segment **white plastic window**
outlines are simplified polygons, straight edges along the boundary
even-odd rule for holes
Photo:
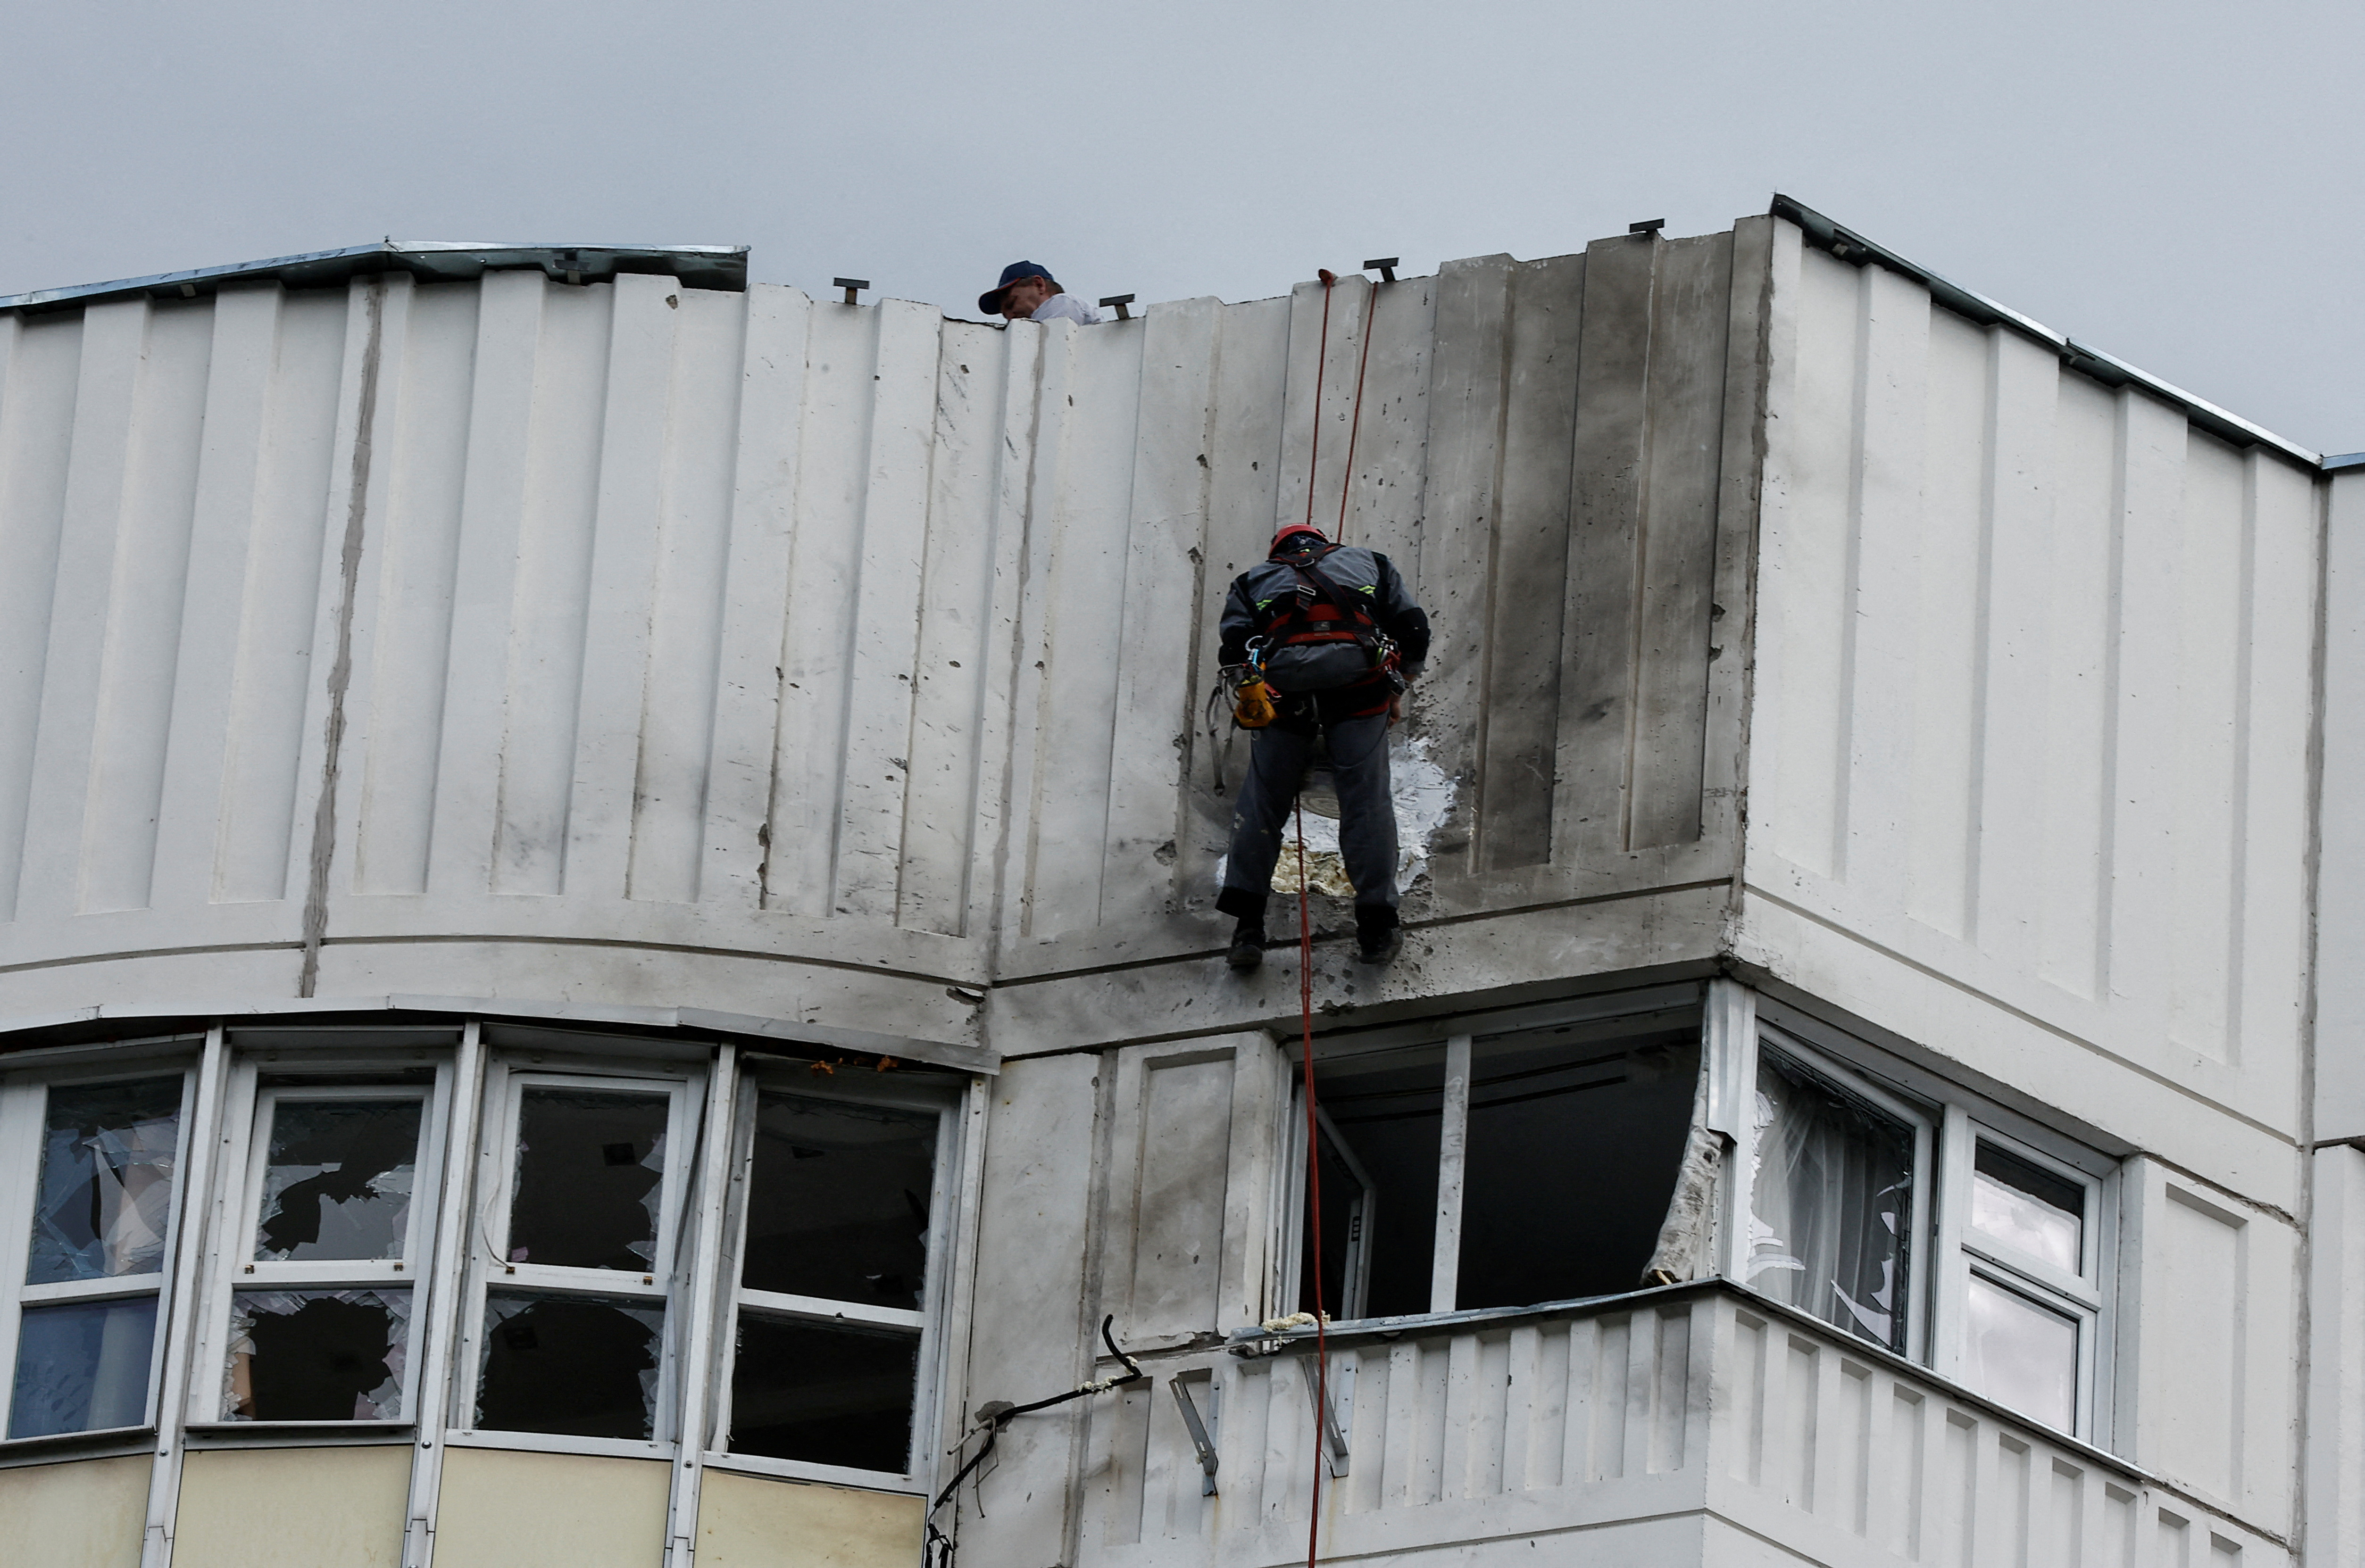
[[[1785,1028],[1754,1026],[1740,1035],[1731,1075],[1754,1084],[1743,1105],[1726,1215],[1728,1272],[1751,1287],[1884,1348],[1911,1357],[2034,1422],[2093,1441],[2103,1436],[2102,1383],[2109,1358],[2109,1267],[2114,1236],[2109,1159],[2012,1115],[1933,1076],[1900,1065],[1875,1076],[1833,1054],[1849,1047],[1817,1025],[1817,1046]]]
[[[1744,1283],[1900,1354],[1921,1355],[1932,1126],[1929,1117],[1908,1103],[1812,1060],[1801,1050],[1767,1044],[1760,1048],[1754,1092]]]
[[[1956,1137],[1950,1167],[1950,1230],[1958,1239],[1956,1287],[1951,1304],[1957,1353],[1955,1375],[1971,1389],[2059,1430],[2082,1434],[2090,1429],[2104,1303],[2101,1269],[2105,1228],[2101,1179],[1965,1114],[1947,1129]]]
[[[232,1120],[241,1134],[224,1170],[227,1226],[217,1246],[222,1285],[210,1316],[207,1356],[215,1382],[198,1386],[195,1402],[206,1419],[233,1422],[401,1422],[414,1411],[420,1340],[419,1281],[431,1252],[448,1090],[436,1071],[375,1077],[365,1074],[258,1076],[251,1067],[240,1070],[234,1103],[252,1111]]]
[[[808,1074],[744,1083],[740,1103],[738,1187],[717,1429],[734,1460],[788,1473],[909,1478],[920,1470],[912,1451],[927,1428],[932,1306],[936,1294],[954,1170],[951,1118],[941,1097],[882,1090],[857,1098],[798,1081]]]
[[[668,1309],[687,1266],[679,1255],[683,1193],[700,1106],[689,1078],[497,1070],[488,1087],[486,1134],[478,1170],[476,1288],[462,1355],[472,1389],[454,1424],[475,1429],[641,1446],[670,1441],[666,1421],[674,1383]]]
[[[11,1371],[0,1392],[8,1439],[145,1426],[151,1421],[167,1283],[177,1222],[190,1073],[152,1067],[132,1076],[14,1083],[0,1092],[0,1363]]]

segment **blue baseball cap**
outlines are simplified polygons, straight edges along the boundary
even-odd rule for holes
[[[1006,289],[1014,283],[1034,277],[1050,279],[1054,276],[1048,268],[1030,261],[1017,261],[1003,268],[996,287],[981,296],[977,304],[981,313],[994,315],[1001,313]]]

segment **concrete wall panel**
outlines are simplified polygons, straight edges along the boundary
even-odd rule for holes
[[[1584,257],[1456,264],[1439,278],[1302,286],[1286,301],[1182,301],[1094,329],[951,323],[925,307],[817,305],[792,290],[701,291],[638,274],[584,287],[511,271],[460,285],[366,278],[340,292],[246,288],[199,300],[106,304],[0,327],[0,466],[11,598],[0,687],[0,879],[20,917],[0,925],[0,965],[269,943],[303,943],[298,991],[360,983],[336,944],[474,935],[762,952],[956,980],[1200,953],[1241,754],[1201,722],[1223,590],[1288,515],[1387,549],[1437,613],[1436,679],[1415,697],[1411,734],[1462,790],[1408,908],[1416,920],[1721,878],[1733,860],[1740,712],[1725,704],[1711,739],[1716,563],[1747,554],[1748,500],[1721,474],[1728,431],[1754,419],[1756,344],[1727,325],[1760,291],[1720,236],[1608,241]],[[607,984],[595,962],[550,980],[546,1001]],[[106,970],[88,966],[49,989],[106,1000]],[[867,1027],[858,1000],[821,1022]]]
[[[2250,1208],[2147,1159],[2136,1159],[2124,1176],[2127,1267],[2134,1277],[2121,1280],[2117,1447],[2135,1461],[2247,1519],[2281,1533],[2292,1529],[2298,1463],[2296,1356],[2300,1250],[2296,1229],[2280,1215]]]
[[[1282,1142],[1280,1122],[1289,1101],[1286,1063],[1268,1035],[1250,1034],[1122,1049],[1112,1059],[1115,1078],[1110,1131],[1107,1244],[1102,1283],[1103,1311],[1115,1315],[1128,1346],[1162,1350],[1269,1316],[1273,1200]]]
[[[453,1447],[444,1459],[435,1537],[435,1562],[442,1568],[644,1568],[664,1558],[669,1466],[664,1462]]]
[[[412,1451],[408,1444],[388,1446],[198,1450],[184,1461],[172,1558],[177,1568],[314,1568],[333,1562],[342,1568],[391,1568],[400,1563]]]
[[[1865,943],[2280,1133],[2296,1132],[2303,989],[2317,503],[2312,476],[2263,448],[2236,451],[2147,395],[2072,375],[2025,338],[1953,317],[1907,277],[1807,249],[1785,225],[1773,270],[1784,353],[1770,387],[1751,776],[1749,889],[1845,939]]]
[[[0,1470],[0,1538],[12,1568],[132,1568],[140,1562],[146,1500],[153,1463],[149,1455],[77,1461]]]
[[[918,1558],[922,1543],[922,1498],[777,1481],[709,1469],[701,1486],[696,1561],[705,1568],[906,1568]]]

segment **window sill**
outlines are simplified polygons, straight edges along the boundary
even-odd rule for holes
[[[409,1446],[417,1439],[414,1423],[371,1421],[259,1421],[192,1422],[185,1425],[185,1447],[190,1450],[304,1446]]]
[[[929,1489],[919,1476],[884,1473],[802,1462],[785,1461],[735,1453],[709,1451],[701,1457],[702,1468],[784,1481],[824,1484],[886,1494],[926,1496]]]
[[[0,1468],[56,1462],[72,1459],[118,1457],[132,1454],[152,1454],[156,1442],[156,1428],[151,1425],[15,1439],[0,1439]]]
[[[677,1455],[675,1443],[485,1429],[448,1430],[444,1439],[447,1448],[468,1448],[670,1461]]]
[[[1704,1279],[1609,1294],[1522,1305],[1329,1322],[1323,1338],[1332,1343],[1393,1339],[1472,1325],[1517,1323],[1574,1316],[1694,1291],[1719,1281]],[[1310,1349],[1317,1339],[1311,1325],[1274,1331],[1259,1325],[1228,1330],[1224,1346],[1236,1355],[1251,1358]]]

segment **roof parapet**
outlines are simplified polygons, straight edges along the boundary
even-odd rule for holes
[[[1954,283],[1873,242],[1788,196],[1777,193],[1772,197],[1771,215],[1799,225],[1810,244],[1856,266],[1873,262],[1924,286],[1938,304],[1980,325],[2002,325],[2053,351],[2067,367],[2111,387],[2134,385],[2177,408],[2194,424],[2237,447],[2265,446],[2323,471],[2334,462],[2169,383]]]
[[[211,294],[225,284],[269,280],[291,288],[336,286],[357,275],[402,271],[423,282],[475,279],[488,271],[537,268],[556,282],[577,284],[609,281],[621,272],[671,275],[689,287],[743,292],[746,286],[748,247],[656,247],[396,241],[389,239],[378,243],[131,278],[0,296],[0,310],[36,311],[138,297],[185,298]]]

